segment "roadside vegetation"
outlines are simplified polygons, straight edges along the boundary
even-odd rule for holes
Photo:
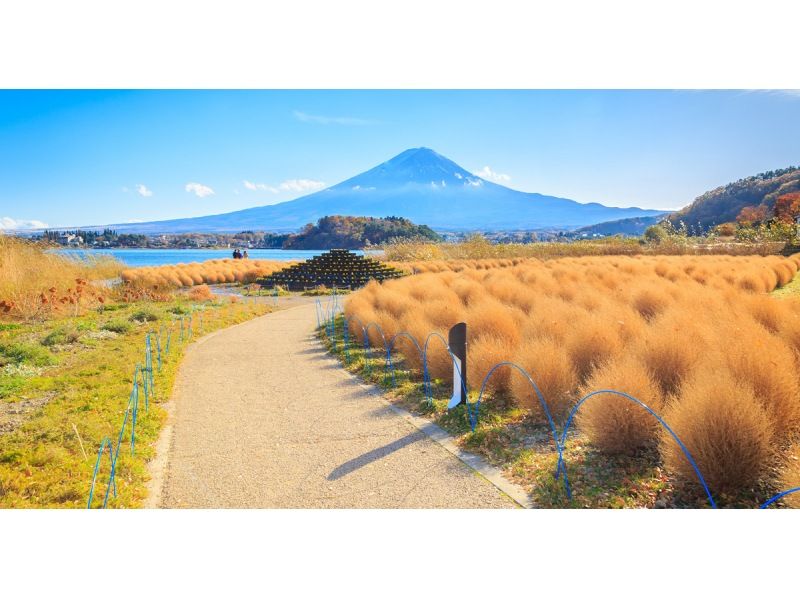
[[[772,255],[780,253],[786,244],[786,239],[761,238],[739,241],[732,237],[728,238],[713,234],[709,236],[691,236],[682,228],[676,229],[667,224],[650,227],[642,238],[617,236],[591,239],[525,243],[493,243],[480,234],[475,234],[458,243],[437,243],[414,241],[396,241],[382,246],[383,254],[380,258],[398,267],[420,271],[428,271],[433,268],[444,269],[464,269],[463,260],[507,260],[531,258],[542,260],[591,256],[678,255]]]
[[[114,261],[78,262],[48,253],[35,244],[0,236],[0,300],[13,307],[0,311],[0,507],[86,507],[97,451],[103,438],[109,437],[115,445],[133,383],[134,368],[145,361],[145,338],[149,332],[154,352],[155,393],[146,412],[141,404],[137,425],[135,454],[131,455],[129,436],[123,439],[116,476],[118,497],[110,499],[109,506],[132,507],[141,505],[148,476],[146,467],[165,414],[160,404],[168,399],[178,363],[189,340],[269,311],[266,305],[215,299],[207,286],[197,286],[187,293],[177,293],[170,287],[155,289],[131,283],[115,286],[95,286],[93,282],[119,275],[120,265]],[[109,466],[107,458],[101,464],[96,492],[103,496]],[[161,368],[157,359],[159,343],[161,348]]]
[[[467,267],[371,284],[347,298],[345,314],[380,325],[387,339],[405,330],[422,346],[430,332],[445,334],[453,323],[467,321],[469,340],[467,385],[476,394],[491,366],[507,360],[522,366],[535,380],[560,430],[576,401],[593,390],[612,389],[629,393],[663,416],[692,453],[716,500],[723,506],[755,506],[782,488],[783,480],[797,474],[796,447],[800,421],[800,384],[796,375],[800,361],[800,300],[794,296],[774,297],[768,293],[791,284],[800,264],[800,257],[666,256],[625,256],[524,260],[501,267]],[[564,456],[574,491],[570,502],[559,481],[552,479],[558,457],[539,400],[525,378],[506,366],[489,378],[480,421],[472,432],[461,407],[447,414],[435,400],[433,411],[439,423],[458,433],[464,446],[484,453],[529,488],[541,506],[690,506],[705,504],[704,492],[680,448],[649,414],[626,398],[608,395],[593,397],[578,411]],[[422,360],[410,341],[397,340],[403,369],[410,371],[408,387],[401,385],[398,396],[428,410],[420,387]],[[447,381],[452,377],[451,359],[441,343],[432,343],[427,357],[431,378]],[[370,346],[378,348],[371,377],[382,377],[385,358],[382,339],[374,327],[368,333]],[[351,319],[350,336],[357,370],[362,329]]]
[[[102,305],[109,294],[109,288],[101,282],[118,276],[122,269],[122,264],[105,256],[71,259],[45,252],[39,245],[12,237],[0,234],[0,318],[7,320],[28,320],[77,315]]]

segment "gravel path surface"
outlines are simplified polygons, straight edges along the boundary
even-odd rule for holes
[[[233,508],[249,507],[268,508],[514,508],[516,503],[390,409],[382,399],[362,386],[329,356],[312,333],[316,320],[313,302],[273,313],[200,339],[190,347],[177,377],[168,425],[169,434],[163,475],[155,475],[154,506],[170,507]]]

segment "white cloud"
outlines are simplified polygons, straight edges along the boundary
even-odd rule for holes
[[[331,124],[355,126],[359,126],[380,124],[379,121],[346,116],[334,116],[336,117],[309,114],[296,110],[292,114],[298,121],[326,125]]]
[[[252,191],[268,191],[274,193],[278,193],[279,191],[277,188],[263,183],[255,183],[244,179],[243,183],[245,188]]]
[[[143,197],[151,197],[153,194],[152,190],[149,189],[146,185],[142,184],[137,184],[136,186],[136,190],[139,195]]]
[[[46,228],[49,226],[45,223],[37,220],[26,220],[14,219],[10,217],[0,217],[0,231],[23,230],[37,228]]]
[[[324,188],[326,185],[324,182],[307,179],[292,179],[282,182],[279,186],[280,190],[285,191],[295,191],[299,192],[314,191]]]
[[[509,175],[493,171],[489,166],[485,166],[482,170],[475,172],[474,174],[486,180],[492,181],[500,183],[509,181],[512,179]]]
[[[198,183],[194,182],[190,182],[185,185],[185,189],[187,192],[194,193],[198,197],[203,198],[214,194],[214,190],[208,186]]]
[[[277,186],[273,186],[263,183],[255,183],[244,179],[243,183],[245,188],[252,191],[266,191],[275,194],[286,192],[310,192],[319,190],[325,187],[326,183],[319,181],[308,179],[292,179],[281,182]]]

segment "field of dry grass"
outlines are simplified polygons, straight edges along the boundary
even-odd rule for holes
[[[639,255],[759,255],[763,256],[778,254],[784,247],[784,242],[732,242],[700,237],[696,238],[679,237],[659,243],[642,243],[636,238],[611,237],[563,242],[505,243],[493,243],[478,234],[466,240],[454,243],[438,243],[414,241],[393,242],[383,246],[384,253],[382,259],[392,262],[399,262],[411,267],[422,267],[427,261],[456,262],[466,260],[504,260],[524,258],[555,259],[569,257]]]
[[[800,299],[778,299],[767,294],[793,280],[800,264],[800,257],[666,256],[593,257],[497,262],[497,268],[472,264],[456,270],[435,271],[364,287],[346,301],[346,313],[380,325],[388,338],[403,330],[410,333],[422,344],[431,331],[445,332],[455,322],[468,322],[468,386],[477,391],[491,366],[506,360],[519,364],[533,377],[559,425],[577,400],[593,390],[613,389],[629,393],[663,416],[691,452],[714,494],[722,497],[748,495],[755,486],[780,489],[782,477],[793,480],[798,468],[791,455],[800,427],[800,385],[797,374],[800,361]],[[577,413],[577,426],[594,451],[611,459],[627,455],[648,455],[654,467],[663,467],[676,485],[690,494],[699,490],[694,473],[679,447],[648,413],[625,398],[601,394],[587,401]],[[530,385],[523,377],[504,367],[488,380],[489,401],[508,402],[526,411],[528,420],[543,421],[544,414]],[[433,344],[428,357],[431,376],[446,379],[452,365],[445,349]],[[402,342],[398,344],[410,368],[421,368],[419,354]],[[370,342],[378,347],[382,341],[373,329]],[[351,321],[351,332],[360,338],[361,330]]]
[[[265,276],[288,266],[290,262],[263,260],[239,259],[222,259],[193,263],[124,269],[121,273],[122,280],[135,286],[151,287],[155,286],[172,288],[181,287],[190,287],[196,285],[230,283],[236,282],[243,283],[252,283],[258,278]]]
[[[76,316],[88,308],[95,307],[103,302],[109,291],[103,287],[90,284],[94,281],[117,277],[122,269],[122,264],[110,257],[103,256],[78,260],[47,252],[39,245],[9,236],[0,235],[0,319],[38,319],[56,316]]]

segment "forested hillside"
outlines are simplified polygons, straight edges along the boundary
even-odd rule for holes
[[[355,249],[370,245],[378,245],[393,239],[421,239],[438,241],[442,238],[426,225],[417,225],[405,218],[392,216],[381,218],[349,216],[326,216],[319,219],[316,225],[308,224],[301,233],[289,236],[283,247],[287,249],[321,249],[338,248]]]
[[[688,206],[670,216],[669,220],[676,226],[682,221],[692,232],[700,232],[722,223],[735,221],[743,208],[764,205],[768,213],[772,213],[776,198],[787,193],[800,191],[800,167],[790,167],[748,177],[707,192],[697,198]]]

